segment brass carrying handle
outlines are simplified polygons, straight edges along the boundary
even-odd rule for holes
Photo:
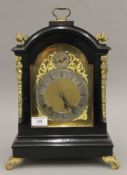
[[[63,21],[67,20],[67,16],[68,18],[71,14],[71,10],[68,8],[62,8],[58,7],[60,8],[56,8],[52,10],[52,15],[57,18],[55,19],[58,21]],[[64,16],[60,16],[56,15],[56,11],[67,11],[67,14]]]

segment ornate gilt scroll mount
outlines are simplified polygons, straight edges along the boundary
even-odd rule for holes
[[[6,170],[10,170],[15,169],[13,168],[23,163],[24,158],[22,158],[10,157],[6,164],[5,165]]]
[[[108,57],[106,56],[101,56],[101,84],[102,98],[102,112],[104,120],[106,117],[106,92],[107,80],[107,76],[108,68],[107,63]]]
[[[17,75],[18,89],[18,113],[20,119],[22,116],[22,66],[23,68],[22,61],[22,57],[16,56],[16,69]]]
[[[66,51],[66,55],[67,53],[69,57],[69,62],[70,62],[67,68],[68,69],[76,72],[79,73],[86,82],[88,85],[88,76],[86,72],[86,70],[81,61],[77,58],[76,57],[76,56],[68,51]]]
[[[46,73],[55,69],[56,69],[56,67],[54,63],[53,62],[53,58],[55,54],[55,51],[54,53],[49,55],[48,58],[44,59],[45,60],[41,63],[36,76],[36,85],[37,85],[40,79],[45,75],[46,75]]]
[[[88,119],[88,104],[86,107],[79,117],[76,118],[72,121],[84,120],[84,121]]]
[[[115,156],[113,155],[111,156],[105,156],[101,158],[103,162],[107,163],[107,164],[111,165],[111,168],[114,169],[114,170],[119,168],[120,166]]]

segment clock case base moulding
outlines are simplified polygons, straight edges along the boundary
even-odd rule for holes
[[[20,97],[22,98],[21,105],[19,105],[20,110],[21,114],[19,121],[18,130],[18,134],[12,146],[13,154],[12,159],[11,157],[6,165],[6,169],[11,169],[11,164],[13,166],[21,163],[24,158],[35,158],[48,159],[81,158],[98,158],[102,157],[103,161],[108,162],[110,165],[116,159],[107,159],[103,157],[113,157],[113,145],[111,140],[107,132],[107,124],[102,112],[101,79],[101,57],[108,54],[108,51],[111,49],[105,44],[99,43],[99,41],[86,31],[79,28],[73,26],[73,22],[66,21],[62,22],[58,21],[59,22],[50,22],[50,26],[40,30],[27,39],[23,44],[16,46],[13,50],[16,56],[20,58],[22,73],[22,75],[20,70],[20,80],[22,84],[21,88]],[[30,94],[29,96],[30,88],[30,65],[34,64],[35,60],[42,49],[54,43],[65,43],[73,45],[78,48],[85,53],[89,63],[94,65],[94,127],[82,127],[52,128],[32,128],[30,120],[31,117],[30,112]]]
[[[90,158],[92,159],[97,158],[110,165],[112,169],[118,169],[119,167],[118,161],[112,152],[112,146],[110,138],[104,138],[104,136],[76,136],[62,137],[64,138],[54,137],[50,137],[46,137],[37,139],[36,137],[34,138],[16,138],[16,139],[13,145],[13,156],[15,157],[10,157],[8,161],[5,166],[7,170],[10,170],[17,166],[21,164],[25,158],[36,159],[50,160],[73,159],[73,160],[80,159]]]

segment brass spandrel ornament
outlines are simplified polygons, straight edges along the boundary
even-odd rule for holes
[[[107,75],[108,68],[107,64],[108,58],[108,53],[110,49],[106,44],[108,37],[103,32],[96,35],[96,38],[86,31],[78,27],[74,26],[74,22],[67,20],[71,13],[70,9],[66,8],[57,8],[52,11],[52,13],[57,19],[54,21],[50,21],[49,26],[40,30],[29,37],[21,33],[17,33],[16,38],[18,45],[12,49],[16,56],[16,67],[18,86],[18,111],[19,115],[18,134],[12,146],[13,153],[11,158],[9,158],[5,168],[9,170],[22,163],[24,158],[49,159],[64,159],[95,158],[99,158],[108,164],[110,164],[113,169],[119,168],[119,165],[113,153],[113,144],[107,132],[106,107],[106,97]],[[62,16],[55,15],[62,11]],[[65,17],[63,14],[65,11]]]

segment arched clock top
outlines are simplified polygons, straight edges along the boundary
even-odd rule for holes
[[[40,30],[35,33],[25,41],[22,45],[18,45],[12,49],[15,53],[17,55],[18,55],[22,56],[23,54],[28,52],[35,47],[38,43],[42,44],[45,39],[45,45],[47,42],[47,46],[44,47],[46,47],[51,44],[53,44],[63,42],[71,44],[71,42],[75,45],[81,41],[85,44],[87,48],[92,50],[95,53],[100,55],[104,55],[107,54],[110,49],[106,44],[101,43],[93,36],[88,32],[80,28],[76,27],[72,25],[71,26],[67,25],[58,25],[54,26],[51,26],[44,28]],[[79,44],[76,46],[80,48]],[[47,41],[50,40],[49,42]]]

